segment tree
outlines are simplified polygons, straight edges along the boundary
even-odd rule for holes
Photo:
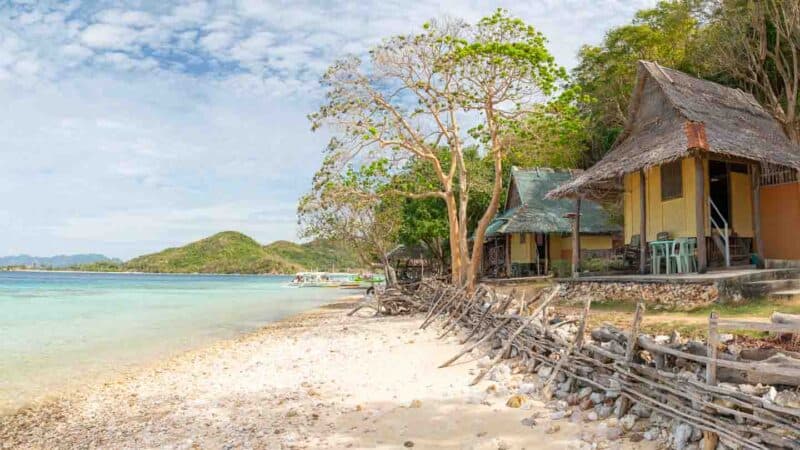
[[[446,206],[453,283],[470,287],[474,285],[482,256],[482,245],[486,228],[497,210],[503,187],[503,158],[508,148],[504,136],[509,124],[519,120],[555,89],[557,82],[566,76],[545,47],[546,40],[542,34],[501,10],[473,25],[451,20],[427,23],[420,34],[393,37],[371,50],[368,65],[356,57],[348,57],[333,64],[321,80],[327,91],[327,102],[317,112],[310,115],[313,130],[325,125],[332,127],[336,134],[328,148],[326,172],[354,163],[363,164],[378,160],[389,161],[391,167],[399,168],[410,161],[425,162],[434,173],[435,188],[389,193],[413,198],[440,198]],[[468,247],[468,219],[470,174],[465,161],[465,150],[471,143],[478,143],[492,163],[493,174],[490,200],[477,223],[471,254]],[[444,157],[440,149],[444,147],[447,151]]]
[[[400,223],[399,204],[388,198],[381,200],[381,192],[384,188],[376,175],[385,172],[384,166],[379,163],[356,170],[351,167],[343,173],[315,179],[314,189],[300,200],[298,207],[298,219],[302,237],[313,237],[346,243],[355,250],[364,265],[380,260],[386,272],[386,278],[389,285],[397,284],[395,275],[388,258],[390,252],[396,244]]]
[[[734,83],[752,92],[783,126],[790,139],[795,142],[800,142],[800,34],[800,0],[718,0],[712,13],[707,48],[707,54],[712,61],[715,69],[731,78]]]
[[[431,255],[439,261],[441,267],[448,267],[449,252],[446,247],[449,231],[445,204],[441,199],[431,198],[414,199],[406,198],[402,200],[402,217],[399,235],[401,243],[411,246],[422,244],[427,248]],[[474,230],[478,222],[486,209],[491,198],[492,178],[493,174],[492,161],[481,156],[476,147],[467,147],[464,152],[465,165],[470,176],[469,193],[470,200],[467,213],[468,229]],[[415,160],[406,165],[389,183],[394,191],[407,192],[437,189],[436,176],[430,165],[423,161]],[[442,148],[440,158],[445,163],[444,170],[449,170],[448,149]]]
[[[524,119],[513,125],[507,136],[510,149],[506,158],[506,166],[566,168],[574,168],[579,166],[589,138],[589,120],[579,109],[579,103],[587,103],[591,100],[580,94],[580,88],[573,87],[564,91],[556,98],[547,104],[537,105],[536,109]]]
[[[580,89],[582,96],[580,106],[588,124],[589,153],[583,163],[588,166],[603,157],[626,124],[628,105],[635,80],[638,60],[648,60],[697,75],[701,70],[703,59],[697,57],[698,42],[701,38],[702,23],[699,19],[705,3],[700,0],[660,1],[655,8],[638,11],[630,24],[613,28],[608,31],[600,46],[583,46],[579,53],[579,62],[572,73],[574,86]]]

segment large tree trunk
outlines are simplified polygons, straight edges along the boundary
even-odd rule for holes
[[[480,276],[479,272],[483,255],[483,244],[486,230],[497,212],[502,191],[503,186],[502,167],[502,156],[499,151],[495,151],[494,162],[494,182],[492,192],[492,196],[488,207],[479,221],[474,234],[473,249],[468,273],[467,288],[472,292]]]
[[[451,282],[455,285],[460,285],[460,278],[462,270],[460,246],[459,245],[460,234],[456,202],[452,191],[445,193],[445,198],[447,209],[449,229],[449,239],[451,254]]]
[[[460,281],[460,285],[465,287],[469,282],[470,264],[468,242],[468,207],[469,201],[468,180],[468,176],[466,168],[464,164],[463,154],[459,154],[457,159],[459,172],[459,227],[461,234],[459,238],[459,245],[461,261]]]
[[[384,256],[383,260],[386,280],[387,287],[396,287],[398,283],[397,282],[396,272],[390,263],[388,259]]]

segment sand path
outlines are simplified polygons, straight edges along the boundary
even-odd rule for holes
[[[273,324],[256,333],[185,354],[136,375],[0,418],[0,448],[243,448],[276,449],[301,448],[371,448],[536,449],[591,448],[593,430],[603,425],[549,420],[552,411],[534,399],[518,410],[504,406],[510,393],[499,386],[499,393],[485,394],[491,380],[471,388],[466,385],[477,368],[469,361],[442,370],[435,367],[460,348],[454,339],[436,340],[436,330],[418,331],[419,318],[408,317],[369,319],[345,317],[346,304],[337,304]],[[652,444],[615,441],[599,448],[652,448]],[[521,424],[522,419],[538,416],[535,426]]]

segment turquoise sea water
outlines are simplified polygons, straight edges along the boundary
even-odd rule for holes
[[[219,276],[197,275],[105,274],[34,272],[0,272],[0,412],[5,412],[64,389],[94,382],[103,377],[119,373],[154,359],[255,330],[267,323],[320,305],[352,292],[334,289],[286,287],[292,277],[278,276]]]

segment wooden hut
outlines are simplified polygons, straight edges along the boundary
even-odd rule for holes
[[[550,198],[595,198],[621,194],[624,199],[624,238],[626,243],[641,235],[646,243],[654,241],[660,236],[696,238],[697,271],[705,272],[710,258],[721,265],[748,264],[753,253],[758,261],[777,256],[776,243],[798,241],[791,236],[800,224],[800,191],[797,185],[797,170],[800,166],[800,147],[789,141],[778,122],[748,93],[696,78],[651,62],[640,61],[637,78],[630,104],[627,125],[608,154],[594,166],[549,193]],[[785,259],[800,259],[800,244],[794,242],[779,255]],[[647,272],[645,253],[649,246],[641,245],[641,272]]]
[[[572,237],[575,219],[575,206],[570,200],[545,199],[547,192],[570,180],[577,171],[546,168],[523,169],[512,167],[505,205],[487,229],[485,248],[484,273],[491,276],[530,276],[547,274],[555,261],[572,261],[573,247],[586,258],[611,256],[614,245],[614,236],[621,233],[621,228],[600,204],[593,201],[583,202],[579,220],[580,234],[579,246],[574,247]]]

